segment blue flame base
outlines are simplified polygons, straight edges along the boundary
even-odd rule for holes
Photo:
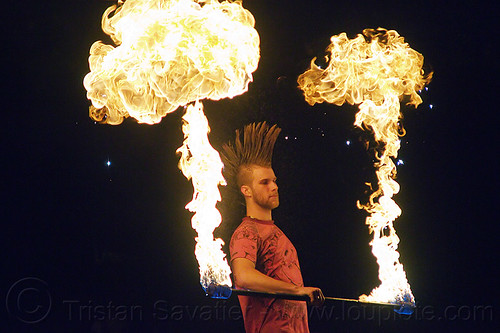
[[[400,305],[400,308],[395,308],[394,311],[399,314],[410,315],[414,312],[415,306],[414,302],[412,300],[412,295],[410,294],[407,294],[403,295],[401,300],[396,303],[394,303]]]
[[[217,299],[227,299],[231,296],[232,292],[232,288],[226,285],[218,285],[214,283],[210,283],[208,287],[205,289],[206,295],[212,298]]]

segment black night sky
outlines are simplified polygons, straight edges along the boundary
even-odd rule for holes
[[[283,128],[275,149],[274,164],[280,188],[281,204],[272,217],[297,248],[306,285],[321,287],[326,296],[355,298],[378,285],[376,261],[370,252],[366,213],[357,209],[356,200],[366,198],[365,182],[373,180],[372,157],[362,143],[370,136],[353,126],[357,106],[307,105],[295,81],[315,56],[322,57],[332,35],[346,32],[352,39],[365,28],[396,29],[413,48],[424,55],[426,67],[434,70],[434,78],[422,95],[424,102],[416,109],[402,105],[403,123],[407,133],[402,139],[397,179],[402,189],[395,199],[404,212],[394,223],[400,239],[400,256],[419,307],[411,317],[396,315],[390,308],[333,302],[311,312],[310,332],[493,332],[498,325],[498,249],[498,202],[499,172],[497,83],[498,66],[498,15],[491,3],[423,1],[246,1],[243,6],[253,13],[261,40],[261,61],[247,93],[232,99],[203,102],[212,130],[209,138],[216,149],[233,137],[235,130],[250,122],[266,120]],[[191,214],[183,208],[192,197],[192,186],[177,168],[176,149],[182,145],[181,109],[165,117],[160,124],[150,126],[128,119],[118,126],[95,124],[88,116],[88,102],[82,80],[89,70],[87,61],[90,45],[98,39],[111,43],[100,27],[101,14],[113,2],[96,0],[60,1],[9,1],[2,5],[2,162],[1,221],[2,273],[0,288],[3,332],[243,332],[236,299],[217,301],[206,297],[199,284],[198,266],[193,252],[195,232],[190,225]],[[238,222],[241,210],[225,201],[220,207],[228,230]],[[227,243],[230,231],[221,230],[220,235]]]

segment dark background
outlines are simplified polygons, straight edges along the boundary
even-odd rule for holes
[[[281,206],[273,213],[276,221],[298,249],[305,284],[321,287],[327,296],[355,298],[378,285],[377,266],[368,244],[371,237],[364,221],[366,214],[356,208],[356,201],[366,196],[364,183],[373,178],[372,158],[362,144],[367,135],[353,127],[356,106],[307,105],[295,81],[314,56],[323,56],[331,35],[346,32],[352,39],[365,28],[396,29],[414,49],[422,53],[435,75],[418,109],[402,106],[406,131],[399,157],[405,162],[398,169],[399,194],[394,198],[404,212],[395,224],[400,239],[401,259],[419,307],[411,317],[400,316],[383,307],[330,302],[324,308],[331,318],[311,310],[310,332],[445,332],[493,332],[498,318],[498,176],[498,25],[493,3],[418,1],[246,1],[243,5],[253,13],[261,40],[261,61],[247,93],[229,100],[204,102],[212,130],[210,139],[216,150],[234,135],[234,130],[252,121],[266,120],[283,128],[275,150],[274,165],[280,186]],[[101,14],[112,2],[90,0],[86,1],[8,1],[2,10],[2,144],[1,239],[2,267],[0,291],[3,332],[242,332],[243,323],[234,312],[238,303],[233,299],[223,302],[206,298],[199,284],[198,266],[193,253],[195,236],[185,204],[191,200],[192,187],[177,168],[176,149],[182,144],[181,109],[166,116],[158,126],[139,125],[132,118],[117,126],[95,124],[88,116],[88,102],[82,80],[89,70],[87,61],[90,44],[99,39],[110,42],[100,29]],[[221,206],[227,233],[221,232],[225,242],[241,211],[226,203]],[[36,316],[48,309],[49,313],[42,321]],[[117,312],[132,308],[136,310],[123,315]]]

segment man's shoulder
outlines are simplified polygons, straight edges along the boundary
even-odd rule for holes
[[[242,221],[240,225],[236,229],[233,233],[231,238],[229,247],[230,251],[231,260],[238,258],[246,258],[256,263],[256,252],[258,247],[261,242],[259,234],[257,227],[254,222],[250,221]]]
[[[251,220],[252,219],[246,219],[244,218],[240,224],[238,226],[233,233],[233,235],[237,234],[238,233],[244,232],[244,231],[253,233],[258,234],[258,229],[257,224],[256,222]]]

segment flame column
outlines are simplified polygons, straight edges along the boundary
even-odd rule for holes
[[[187,180],[191,179],[194,189],[192,201],[186,205],[186,209],[194,213],[192,220],[192,226],[197,232],[195,254],[199,263],[200,273],[200,282],[205,291],[211,283],[231,286],[230,269],[222,249],[223,240],[219,238],[214,239],[213,232],[220,225],[222,218],[215,205],[221,200],[218,185],[227,185],[222,174],[223,164],[218,153],[210,144],[208,137],[210,130],[207,119],[203,112],[202,103],[197,101],[194,105],[189,105],[183,118],[183,124],[182,128],[185,139],[183,145],[176,151],[182,155],[179,161],[179,166]]]
[[[423,56],[411,48],[396,31],[378,28],[365,30],[351,41],[344,33],[331,37],[331,43],[327,49],[330,53],[327,68],[321,69],[312,59],[310,68],[298,77],[299,87],[304,91],[306,101],[311,105],[324,102],[332,103],[340,106],[347,102],[351,104],[359,104],[359,111],[356,115],[355,125],[361,128],[371,130],[379,146],[376,155],[377,161],[375,165],[379,188],[371,195],[367,204],[363,205],[358,202],[358,206],[371,214],[365,219],[374,238],[370,244],[379,265],[379,278],[382,284],[373,290],[369,296],[361,295],[359,300],[373,302],[415,302],[397,251],[399,241],[393,225],[394,220],[401,214],[401,210],[391,197],[399,192],[399,185],[394,179],[396,175],[396,167],[392,159],[397,157],[400,146],[399,136],[405,134],[399,123],[401,117],[400,110],[400,100],[409,95],[409,104],[419,105],[422,101],[418,93],[431,79],[432,73],[425,76],[422,69],[423,63]]]

